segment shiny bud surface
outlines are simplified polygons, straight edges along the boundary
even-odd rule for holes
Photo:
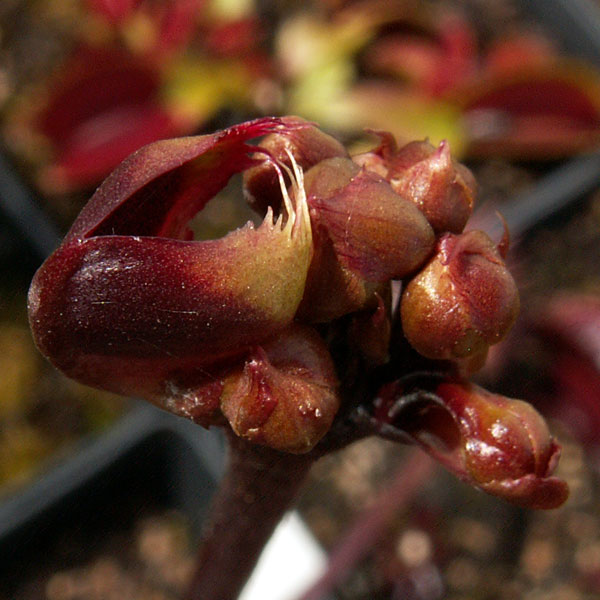
[[[564,481],[552,476],[560,455],[560,448],[551,435],[544,420],[533,407],[525,402],[490,393],[475,385],[447,383],[439,386],[436,392],[442,399],[458,430],[459,446],[441,460],[462,478],[491,494],[499,496],[513,503],[532,508],[554,508],[564,503],[568,494],[568,489]]]
[[[514,280],[505,265],[500,253],[488,236],[480,231],[470,231],[460,235],[447,234],[439,240],[435,254],[428,264],[409,282],[403,293],[401,303],[401,315],[404,334],[412,346],[425,357],[434,359],[469,360],[485,355],[489,346],[499,342],[513,324],[519,309],[519,296]]]

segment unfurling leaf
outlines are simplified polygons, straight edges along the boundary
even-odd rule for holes
[[[312,254],[311,227],[299,170],[295,173],[291,199],[285,190],[286,221],[282,215],[275,221],[270,210],[258,229],[249,224],[217,241],[189,241],[186,223],[224,186],[231,175],[252,164],[248,139],[284,127],[278,119],[261,119],[212,135],[157,142],[132,155],[104,182],[78,217],[59,249],[38,270],[29,293],[30,324],[38,347],[56,367],[80,382],[124,394],[141,396],[169,409],[201,421],[205,415],[195,409],[207,402],[213,411],[212,388],[209,402],[202,391],[221,374],[223,362],[243,355],[245,351],[290,325],[301,299]]]
[[[281,122],[298,127],[284,134],[274,133],[268,135],[260,142],[259,147],[269,153],[272,158],[291,168],[291,154],[300,168],[306,170],[323,160],[339,156],[347,156],[347,151],[339,141],[322,131],[314,125],[298,117],[284,117]],[[244,174],[244,190],[248,203],[260,214],[264,214],[269,206],[277,212],[281,199],[280,185],[275,170],[265,161],[247,170]]]

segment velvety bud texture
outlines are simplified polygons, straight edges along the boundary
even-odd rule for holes
[[[453,160],[445,141],[437,149],[422,141],[398,148],[391,135],[379,132],[380,144],[370,152],[351,157],[341,142],[300,117],[266,117],[207,135],[158,141],[140,149],[121,163],[92,196],[61,244],[36,273],[28,295],[31,329],[40,351],[66,375],[91,386],[137,396],[206,427],[223,426],[244,439],[282,452],[307,453],[337,431],[349,431],[352,411],[375,415],[377,389],[410,375],[411,363],[397,360],[407,348],[419,358],[421,370],[437,371],[436,380],[451,381],[483,363],[488,346],[499,341],[513,324],[519,305],[517,290],[503,260],[507,239],[497,247],[483,231],[462,232],[473,207],[476,188],[471,172]],[[490,395],[464,383],[440,385],[436,397],[459,427],[461,468],[441,454],[437,456],[448,467],[481,488],[525,505],[545,507],[562,503],[567,493],[549,478],[559,452],[542,419],[527,404]],[[237,174],[243,174],[239,195],[257,212],[257,224],[249,223],[216,240],[195,240],[188,223]],[[436,424],[423,419],[401,423],[407,433],[421,446],[427,429],[436,434]],[[484,444],[502,457],[495,462],[482,449]]]

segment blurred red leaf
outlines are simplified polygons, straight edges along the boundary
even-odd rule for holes
[[[580,63],[568,61],[556,61],[552,64],[535,67],[529,66],[492,76],[488,76],[453,91],[452,98],[462,109],[470,131],[467,153],[479,157],[500,155],[517,158],[534,159],[560,158],[591,148],[600,141],[600,77],[595,71]]]

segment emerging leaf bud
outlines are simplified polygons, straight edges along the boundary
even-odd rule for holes
[[[519,299],[516,285],[504,262],[500,253],[488,236],[480,231],[470,231],[461,235],[446,234],[438,242],[436,253],[430,261],[407,285],[401,300],[401,315],[404,334],[413,347],[422,355],[429,358],[468,361],[470,370],[479,369],[478,358],[484,358],[489,346],[500,341],[513,324],[519,309]]]
[[[309,452],[329,429],[339,406],[339,398],[337,392],[337,380],[332,360],[324,343],[314,330],[306,326],[295,325],[272,341],[256,347],[243,366],[226,377],[221,398],[221,409],[236,434],[253,442],[269,446],[275,449],[295,453]]]
[[[430,445],[429,450],[463,479],[490,493],[522,506],[533,508],[554,508],[563,504],[569,493],[565,482],[551,475],[556,467],[560,454],[560,448],[551,435],[544,420],[531,405],[525,402],[493,394],[475,385],[465,384],[443,383],[436,390],[458,431],[458,445],[448,448],[446,453]],[[445,432],[434,425],[432,433],[444,440]]]
[[[291,168],[290,152],[301,169],[306,170],[322,160],[337,156],[348,156],[343,144],[300,117],[283,117],[281,121],[296,128],[284,134],[274,133],[267,136],[260,142],[259,147],[269,152],[273,159]],[[266,161],[244,172],[244,189],[247,201],[259,214],[265,214],[269,205],[277,214],[281,200],[280,187],[276,172]]]
[[[462,480],[488,493],[524,507],[543,509],[557,508],[567,500],[568,486],[564,481],[552,475],[559,461],[560,447],[551,435],[544,420],[536,410],[526,402],[491,393],[477,386],[461,380],[447,380],[436,385],[432,391],[405,389],[406,382],[398,381],[384,385],[380,390],[374,419],[385,427],[388,436],[404,439],[406,435]]]
[[[434,242],[434,234],[426,220],[415,206],[395,193],[387,182],[378,176],[361,168],[348,158],[337,157],[321,161],[306,173],[305,182],[312,223],[315,231],[315,254],[309,270],[306,291],[300,310],[302,317],[312,321],[329,320],[376,304],[373,292],[390,280],[404,277],[419,267],[431,252]]]
[[[356,162],[377,173],[388,180],[396,193],[413,202],[423,213],[437,234],[446,232],[459,233],[464,229],[466,223],[472,212],[476,193],[476,182],[470,170],[452,159],[448,143],[443,140],[437,149],[426,141],[414,141],[397,150],[395,141],[389,133],[378,133],[381,139],[381,144],[375,151],[353,157]]]

